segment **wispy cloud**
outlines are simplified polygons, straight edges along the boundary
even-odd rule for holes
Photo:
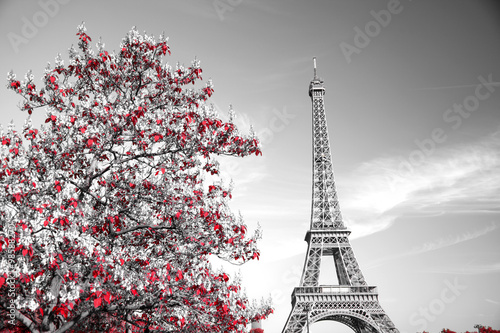
[[[407,215],[435,215],[458,212],[465,213],[498,213],[500,209],[498,199],[500,195],[500,130],[472,144],[449,147],[438,148],[419,165],[413,166],[412,172],[401,169],[402,157],[387,157],[375,159],[364,163],[347,176],[347,180],[339,183],[339,191],[343,198],[342,205],[344,214],[353,230],[353,237],[361,237],[384,229],[390,226],[396,218]]]
[[[451,234],[446,237],[442,237],[413,248],[409,251],[385,257],[371,262],[368,268],[372,268],[377,267],[385,263],[393,260],[420,254],[445,248],[452,246],[484,236],[490,233],[499,227],[493,223],[483,228],[458,234]]]
[[[472,265],[474,264],[469,264],[462,266],[458,267],[440,268],[442,267],[426,269],[425,272],[436,273],[462,275],[468,275],[485,274],[496,273],[500,272],[500,261],[495,263],[481,264]]]
[[[436,90],[449,89],[462,88],[475,87],[479,84],[467,84],[465,85],[457,85],[445,86],[427,87],[412,89],[413,90]],[[485,84],[486,85],[496,86],[500,86],[500,82],[492,82]]]
[[[485,299],[485,301],[493,304],[500,304],[500,302],[489,299]]]
[[[437,239],[431,242],[428,242],[411,250],[409,254],[418,254],[436,250],[451,246],[483,236],[484,236],[498,228],[495,224],[492,224],[480,230],[475,230],[470,232],[466,232],[458,235],[451,235]]]

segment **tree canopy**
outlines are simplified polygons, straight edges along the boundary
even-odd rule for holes
[[[21,108],[29,114],[46,108],[45,124],[35,129],[29,118],[20,134],[11,125],[0,134],[0,316],[33,332],[160,330],[168,332],[242,332],[249,321],[264,319],[273,311],[269,304],[251,305],[241,289],[240,281],[211,266],[210,257],[215,256],[238,265],[260,257],[256,242],[261,234],[259,230],[250,235],[242,218],[232,213],[228,205],[233,188],[220,180],[217,154],[239,157],[262,154],[255,134],[242,135],[232,121],[223,122],[208,101],[214,90],[210,81],[200,86],[202,70],[197,59],[188,68],[178,64],[173,68],[163,61],[170,49],[163,35],[157,40],[133,28],[122,41],[118,52],[108,52],[99,40],[95,52],[83,23],[78,29],[78,48],[69,48],[69,61],[66,66],[60,54],[56,59],[54,68],[47,67],[39,90],[30,72],[22,82],[11,72],[8,77],[8,87],[24,98]]]

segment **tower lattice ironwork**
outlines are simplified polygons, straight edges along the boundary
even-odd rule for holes
[[[367,285],[353,252],[349,240],[350,231],[346,229],[343,222],[334,180],[332,162],[324,103],[325,88],[321,79],[316,74],[316,58],[314,58],[314,77],[309,86],[309,95],[312,101],[313,125],[313,186],[311,226],[305,237],[308,247],[305,263],[299,287],[294,288],[292,295],[292,309],[282,333],[301,333],[311,324],[318,321],[328,320],[340,322],[348,326],[358,333],[400,333],[382,308],[378,300],[378,293],[376,287]],[[336,271],[338,285],[319,285],[319,279],[322,257],[332,256]]]

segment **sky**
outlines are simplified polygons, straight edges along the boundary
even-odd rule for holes
[[[345,224],[351,231],[351,245],[368,284],[378,286],[380,304],[402,333],[427,331],[438,332],[445,327],[462,333],[478,324],[500,329],[500,66],[500,5],[497,1],[433,0],[341,0],[275,0],[91,1],[63,0],[16,1],[0,0],[0,74],[13,70],[21,79],[30,68],[38,81],[48,61],[52,63],[59,52],[67,60],[67,48],[77,44],[76,28],[83,20],[94,42],[100,37],[110,51],[118,49],[120,41],[132,27],[158,36],[165,31],[172,51],[169,62],[189,65],[195,57],[200,60],[205,79],[212,78],[215,91],[212,101],[223,116],[231,103],[237,115],[236,124],[246,133],[252,124],[262,143],[264,156],[221,160],[223,171],[235,181],[233,209],[241,212],[250,228],[262,227],[261,259],[241,267],[242,282],[251,298],[272,297],[275,313],[261,325],[266,332],[281,332],[291,309],[290,297],[294,287],[299,285],[307,247],[304,237],[310,226],[312,178],[312,117],[308,86],[313,76],[312,57],[317,57],[318,75],[325,81],[325,103],[336,183]],[[19,129],[27,115],[17,110],[18,96],[3,87],[0,91],[0,123],[5,126],[12,120]],[[322,322],[311,325],[310,333],[349,332],[347,327],[334,322]],[[324,267],[321,279],[327,284],[332,284],[332,268]],[[33,114],[34,124],[41,123],[44,113]]]

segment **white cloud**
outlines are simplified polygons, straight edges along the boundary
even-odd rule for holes
[[[500,130],[487,137],[472,144],[449,147],[438,148],[419,165],[413,165],[413,170],[402,169],[401,164],[404,160],[400,157],[384,157],[365,162],[338,184],[342,198],[341,206],[355,237],[360,237],[388,228],[399,216],[419,214],[435,215],[447,212],[498,212],[500,207],[498,201],[500,194]]]
[[[413,248],[409,251],[389,256],[376,260],[371,263],[368,268],[373,268],[381,265],[386,262],[401,258],[420,254],[441,249],[452,246],[487,235],[499,227],[493,223],[479,230],[470,231],[455,235],[451,234],[446,237],[442,237]]]
[[[500,302],[489,299],[485,299],[485,301],[493,304],[500,304]]]
[[[457,274],[467,275],[486,274],[496,273],[500,272],[500,261],[495,263],[479,264],[475,265],[469,264],[462,266],[458,267],[430,269],[424,271],[434,273]]]
[[[418,254],[435,250],[451,246],[470,240],[486,235],[491,232],[498,228],[494,223],[480,230],[476,230],[471,232],[466,232],[459,235],[449,235],[448,237],[440,238],[431,242],[427,242],[420,246],[413,249],[409,254]]]

